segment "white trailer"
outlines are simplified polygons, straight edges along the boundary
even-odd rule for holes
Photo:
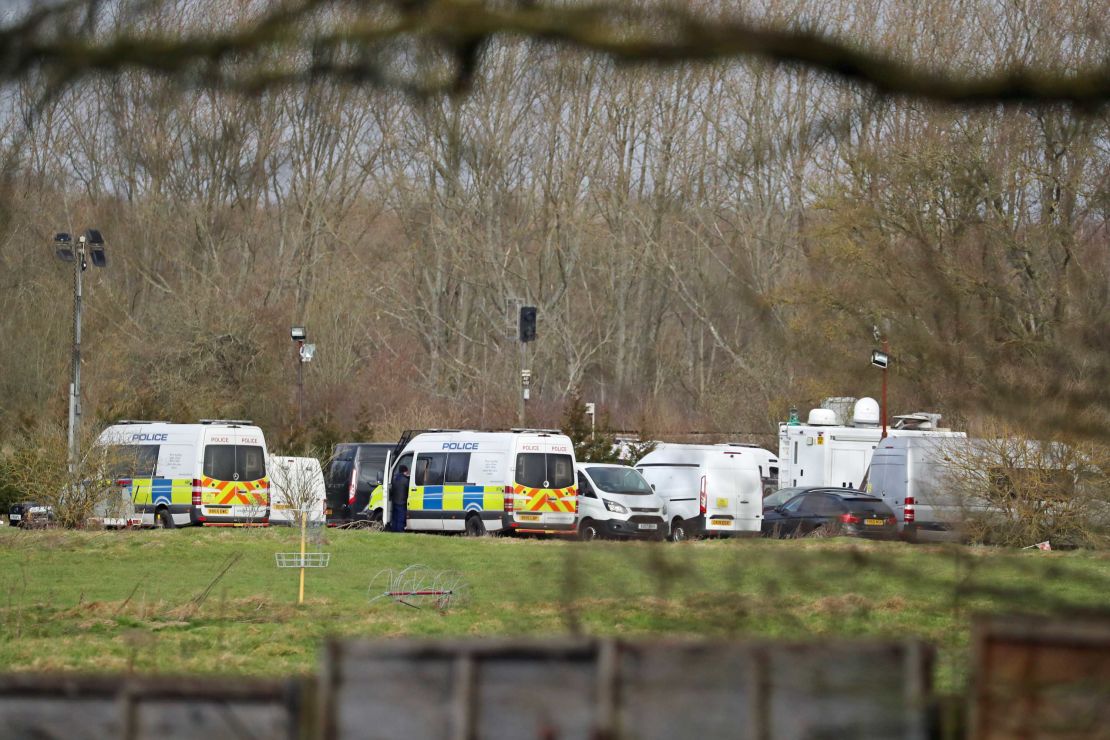
[[[855,402],[850,423],[845,424],[831,408],[812,409],[805,424],[790,422],[779,424],[779,488],[812,486],[849,488],[862,490],[873,453],[882,438],[879,404],[871,398],[862,398]],[[886,438],[951,436],[966,437],[964,433],[937,427],[940,415],[929,413],[893,416]]]

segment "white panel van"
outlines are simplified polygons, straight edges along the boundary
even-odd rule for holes
[[[762,522],[763,475],[778,464],[774,454],[760,448],[730,444],[710,445],[664,444],[659,445],[638,462],[635,467],[653,487],[665,504],[664,510],[670,538],[679,541],[693,536],[714,535],[759,534]]]
[[[578,487],[578,529],[580,539],[589,540],[600,538],[621,538],[662,539],[666,534],[666,525],[662,516],[663,502],[640,473],[631,467],[617,464],[583,463],[577,465]]]
[[[324,522],[326,515],[326,487],[321,466],[317,458],[271,456],[269,466],[271,485],[270,524],[300,525],[300,511],[306,512],[308,524]]]

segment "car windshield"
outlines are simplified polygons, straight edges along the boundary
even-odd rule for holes
[[[586,469],[590,477],[601,490],[612,493],[631,495],[647,495],[653,492],[650,486],[640,473],[631,468],[609,467],[590,467]]]
[[[799,488],[788,488],[781,489],[769,495],[763,499],[763,508],[775,508],[784,504],[803,490]]]

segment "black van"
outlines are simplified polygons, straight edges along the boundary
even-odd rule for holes
[[[353,520],[366,509],[373,490],[383,482],[386,456],[395,447],[397,443],[340,443],[335,446],[326,477],[327,504],[326,508],[327,524],[332,525],[342,524]]]

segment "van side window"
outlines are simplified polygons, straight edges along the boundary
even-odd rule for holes
[[[578,490],[579,495],[591,498],[595,498],[597,497],[592,488],[589,482],[581,472],[577,473]]]
[[[421,454],[416,457],[416,474],[413,483],[418,486],[443,485],[444,481],[447,454]]]
[[[450,453],[447,460],[445,477],[444,482],[450,484],[467,483],[470,464],[470,453]]]
[[[160,448],[156,445],[113,445],[107,448],[107,468],[110,476],[114,479],[124,479],[154,477]]]

